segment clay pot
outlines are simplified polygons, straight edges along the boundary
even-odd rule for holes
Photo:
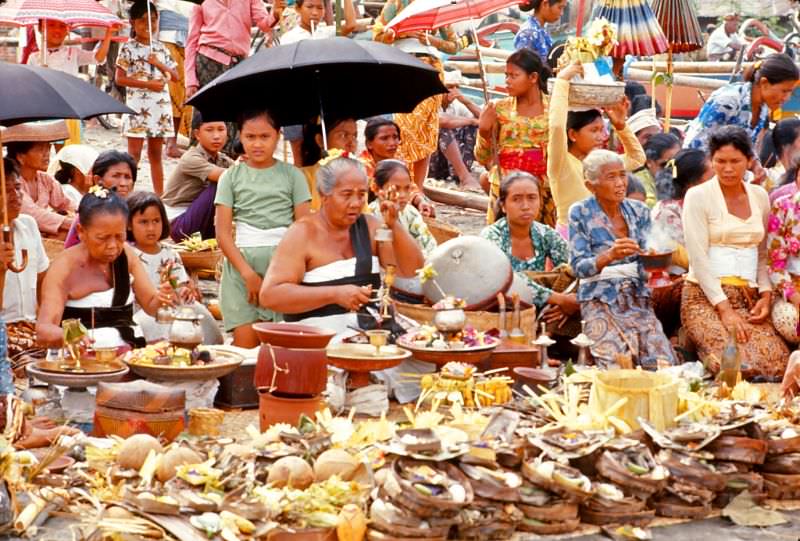
[[[255,388],[264,389],[281,394],[299,397],[317,395],[325,390],[327,378],[327,361],[326,346],[334,335],[335,331],[291,323],[257,323],[252,325],[262,343],[254,375]]]
[[[280,396],[260,389],[259,394],[259,414],[260,428],[262,432],[275,423],[286,423],[293,426],[297,425],[300,416],[304,414],[314,420],[315,414],[323,408],[323,400],[321,396],[299,397]]]

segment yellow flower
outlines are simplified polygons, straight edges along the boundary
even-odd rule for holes
[[[438,275],[437,271],[435,270],[433,266],[429,264],[430,265],[426,265],[420,269],[418,269],[416,273],[421,283],[424,283],[437,277]]]
[[[95,197],[103,199],[107,198],[109,194],[108,190],[99,185],[94,185],[89,188],[88,192],[94,195]]]
[[[319,164],[321,167],[326,165],[334,160],[344,156],[344,157],[348,157],[348,153],[340,149],[330,149],[325,152],[327,152],[327,156],[319,161]]]

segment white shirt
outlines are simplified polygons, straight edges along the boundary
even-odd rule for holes
[[[46,253],[36,221],[31,216],[21,215],[13,221],[13,229],[15,249],[15,260],[18,264],[22,262],[22,249],[28,249],[28,264],[22,272],[18,273],[7,270],[3,294],[3,306],[2,317],[6,322],[25,321],[35,321],[37,316],[37,282],[38,274],[47,270],[50,263]]]
[[[79,76],[79,67],[87,65],[96,64],[95,51],[89,50],[84,50],[78,47],[70,46],[62,46],[56,49],[48,49],[46,59],[47,67],[75,76]],[[31,55],[28,59],[28,65],[41,66],[41,52]]]
[[[145,253],[134,245],[133,248],[135,253],[143,264],[152,283],[157,287],[161,282],[160,272],[162,265],[168,262],[173,262],[173,279],[174,277],[179,285],[189,281],[189,277],[187,273],[180,257],[174,249],[162,244],[161,249],[157,254],[153,254]]]
[[[475,119],[475,115],[459,100],[455,99],[444,110],[444,114],[451,116],[458,117],[471,118]]]
[[[305,29],[299,24],[284,34],[280,39],[280,44],[284,45],[294,43],[308,39],[322,39],[335,37],[335,26],[328,26],[327,24],[321,23],[313,34],[309,31]]]
[[[76,207],[78,207],[83,196],[81,192],[71,184],[61,184],[62,191],[66,197],[73,201]]]
[[[743,43],[737,32],[729,35],[725,32],[724,24],[716,28],[708,38],[707,49],[707,53],[709,56],[714,55],[722,55],[732,51],[731,45],[736,44],[743,45]]]

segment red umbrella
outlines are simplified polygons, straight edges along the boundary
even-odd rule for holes
[[[21,26],[38,24],[39,21],[47,19],[60,21],[67,24],[77,26],[98,26],[105,27],[123,25],[122,21],[107,8],[95,0],[9,0],[7,4],[0,8],[0,24],[8,24]]]
[[[642,56],[650,56],[668,51],[668,44],[665,36],[649,5],[646,0],[603,0],[593,15],[594,18],[604,17],[610,22],[617,25],[617,37],[618,43],[610,55],[615,58],[623,58],[627,55]]]
[[[429,31],[460,22],[476,19],[480,19],[504,9],[520,4],[522,0],[414,0],[387,24],[387,28],[393,29],[396,34],[408,33],[418,31]]]

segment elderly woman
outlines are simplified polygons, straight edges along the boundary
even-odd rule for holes
[[[369,188],[366,175],[359,161],[346,157],[338,157],[322,165],[317,175],[317,187],[322,199],[320,210],[292,224],[278,246],[261,288],[259,300],[262,306],[283,314],[287,320],[323,326],[345,333],[348,326],[359,324],[356,312],[362,314],[380,284],[380,266],[396,265],[400,276],[411,277],[423,264],[423,257],[419,247],[398,218],[398,207],[393,201],[385,200],[379,205],[385,224],[392,232],[393,241],[377,243],[375,233],[382,221],[374,217],[362,214],[364,199]]]
[[[748,131],[735,126],[728,126],[719,129],[709,137],[708,146],[715,178],[688,190],[684,202],[683,221],[686,244],[690,265],[682,296],[681,319],[690,339],[697,346],[699,354],[712,372],[718,373],[720,360],[729,335],[733,335],[738,342],[742,360],[742,374],[746,377],[780,378],[786,367],[789,351],[769,320],[772,288],[769,277],[765,239],[769,212],[768,195],[762,188],[744,181],[745,174],[754,157]]]
[[[133,299],[149,314],[155,315],[160,306],[172,302],[175,293],[167,282],[158,291],[150,281],[143,265],[130,247],[126,245],[128,218],[128,209],[124,201],[113,192],[102,188],[94,188],[82,200],[78,210],[79,216],[78,234],[81,242],[61,253],[53,263],[44,280],[41,304],[36,329],[37,338],[41,345],[48,347],[63,347],[62,319],[78,318],[86,328],[95,327],[95,346],[116,347],[126,344],[137,347],[144,345],[144,339],[137,335],[133,319]]]
[[[497,245],[508,257],[514,271],[521,274],[532,291],[533,302],[540,310],[548,306],[553,307],[543,316],[547,321],[562,319],[578,312],[579,308],[575,294],[570,295],[555,292],[531,280],[524,272],[528,271],[539,272],[545,271],[548,259],[555,267],[568,262],[568,245],[554,229],[535,220],[541,207],[540,183],[533,175],[523,172],[513,172],[502,181],[495,209],[496,222],[482,230],[481,236]]]
[[[649,210],[645,204],[626,198],[627,178],[622,157],[613,152],[601,149],[592,151],[583,161],[587,187],[593,195],[571,207],[569,215],[569,229],[572,267],[580,280],[577,298],[581,306],[581,314],[586,323],[585,333],[595,342],[590,350],[597,363],[603,367],[616,366],[619,356],[629,356],[644,368],[654,369],[661,363],[676,364],[675,355],[652,308],[650,292],[646,284],[646,276],[638,256],[645,246],[651,223]]]

